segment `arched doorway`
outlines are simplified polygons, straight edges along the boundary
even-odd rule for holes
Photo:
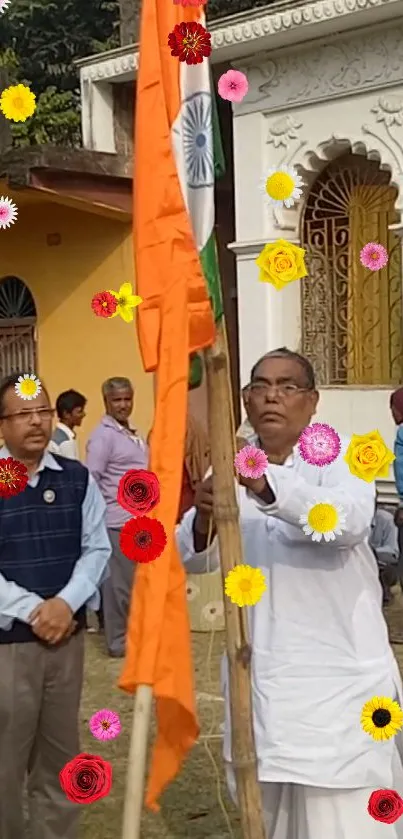
[[[403,366],[402,291],[402,263],[400,239],[388,227],[399,220],[395,211],[396,189],[390,185],[390,174],[379,169],[379,164],[359,155],[347,154],[330,163],[316,180],[308,196],[302,219],[301,238],[307,253],[308,277],[301,282],[302,306],[302,350],[314,365],[319,385],[395,385],[401,383]],[[364,268],[360,262],[360,251],[367,242],[379,242],[387,248],[389,260],[384,269],[375,272]]]
[[[37,355],[36,332],[37,313],[34,299],[30,291],[23,281],[17,277],[9,276],[0,279],[0,378],[15,372],[37,372]]]

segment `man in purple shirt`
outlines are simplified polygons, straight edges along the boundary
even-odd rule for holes
[[[112,547],[112,553],[109,563],[110,575],[102,587],[103,608],[106,640],[109,655],[113,657],[123,657],[125,652],[125,642],[127,621],[135,567],[133,562],[126,558],[120,549],[119,538],[121,528],[132,516],[117,503],[117,493],[120,480],[129,469],[148,469],[148,446],[133,428],[129,427],[129,418],[133,409],[134,390],[130,381],[125,378],[115,377],[107,380],[102,387],[102,391],[106,412],[101,421],[88,439],[86,463],[98,486],[107,505],[106,522]]]

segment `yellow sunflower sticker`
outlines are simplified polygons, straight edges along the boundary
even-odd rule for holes
[[[253,606],[260,600],[267,587],[265,578],[263,572],[258,568],[254,568],[248,565],[241,564],[237,566],[228,573],[225,579],[225,594],[229,597],[232,602],[240,607],[247,606]]]
[[[395,736],[398,731],[403,727],[403,713],[399,704],[390,698],[375,696],[363,706],[361,717],[361,724],[364,731],[377,741],[387,740]]]

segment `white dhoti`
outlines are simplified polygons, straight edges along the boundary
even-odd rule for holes
[[[351,789],[340,789],[322,788],[298,784],[261,782],[262,803],[267,839],[403,839],[403,817],[393,824],[387,824],[373,819],[367,811],[368,801],[375,788]],[[393,765],[393,789],[403,795],[403,767],[396,749]],[[226,770],[228,787],[232,800],[237,803],[235,775],[231,767]]]

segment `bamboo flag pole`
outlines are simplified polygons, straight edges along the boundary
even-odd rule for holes
[[[238,509],[234,477],[234,445],[232,399],[230,388],[229,361],[224,323],[222,319],[218,326],[215,346],[204,351],[207,381],[209,428],[213,473],[214,515],[220,551],[222,576],[224,580],[228,572],[243,561]],[[232,757],[235,773],[243,839],[265,839],[265,833],[260,789],[257,777],[257,765],[254,741],[251,692],[251,648],[249,642],[245,611],[234,605],[224,593],[227,653],[229,664],[232,747]]]
[[[122,839],[139,839],[140,835],[146,775],[146,767],[148,740],[153,700],[153,691],[150,685],[139,685],[135,693],[130,744],[126,782],[123,817]]]

